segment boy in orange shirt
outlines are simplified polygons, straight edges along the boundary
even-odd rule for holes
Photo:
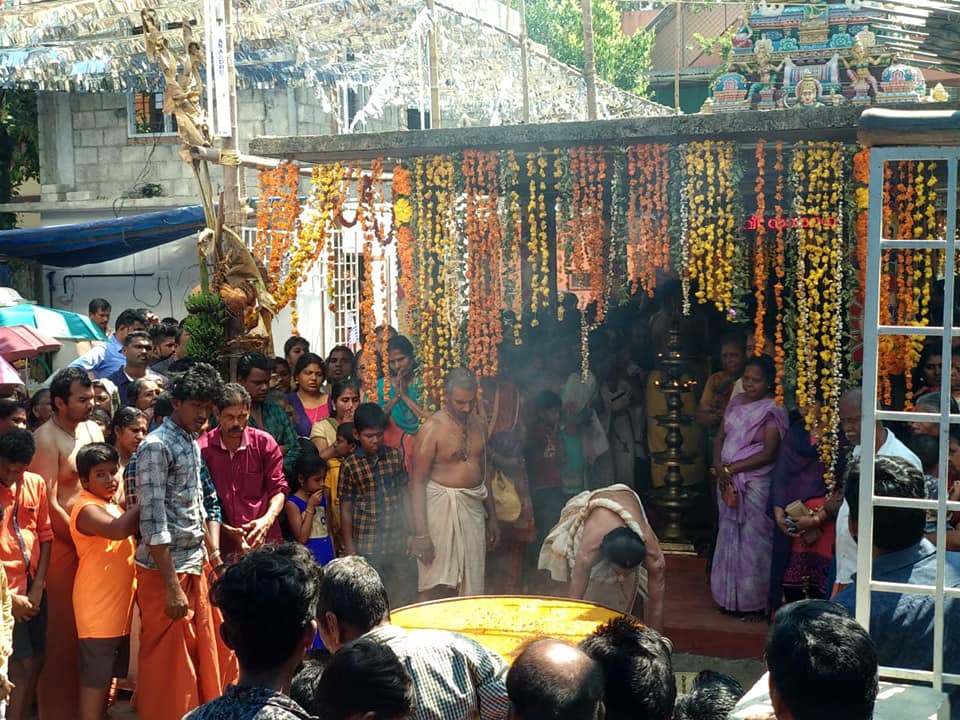
[[[45,483],[41,477],[25,470],[32,460],[36,447],[32,433],[14,428],[0,437],[0,552],[0,562],[7,576],[14,620],[13,651],[9,661],[9,679],[14,686],[6,716],[10,720],[26,720],[35,697],[38,676],[42,668],[46,649],[47,608],[44,587],[48,569],[53,538],[48,507]]]
[[[134,553],[135,545],[132,537],[139,524],[139,504],[126,512],[114,501],[118,488],[119,455],[115,447],[102,443],[93,443],[81,448],[76,457],[78,474],[83,489],[71,511],[70,532],[80,560],[73,592],[73,603],[79,641],[79,665],[80,687],[78,717],[82,720],[101,720],[105,715],[108,691],[113,677],[126,677],[129,660],[130,631],[135,585]]]

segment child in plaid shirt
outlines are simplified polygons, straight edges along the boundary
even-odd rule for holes
[[[355,453],[344,458],[340,467],[339,488],[341,524],[345,554],[350,555],[363,555],[380,574],[394,607],[399,607],[415,600],[416,567],[409,554],[411,511],[407,473],[400,449],[383,446],[383,435],[389,421],[382,409],[375,403],[363,403],[357,409],[353,419],[358,446]]]

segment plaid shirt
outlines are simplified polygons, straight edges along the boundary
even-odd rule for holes
[[[261,412],[263,420],[263,427],[258,426],[252,413],[247,424],[251,427],[263,430],[270,434],[281,447],[283,454],[283,462],[284,470],[291,478],[295,470],[295,466],[300,454],[300,448],[297,435],[292,423],[285,410],[276,403],[267,401],[261,404]]]
[[[176,573],[201,574],[204,556],[204,516],[200,478],[201,458],[195,435],[187,432],[168,417],[162,425],[147,435],[139,447],[137,453],[136,481],[138,500],[141,508],[140,527],[141,538],[136,554],[136,562],[146,568],[157,569],[148,547],[168,544]]]
[[[429,720],[478,718],[482,720],[504,720],[507,716],[509,702],[505,682],[508,666],[502,657],[464,636],[447,631],[425,630],[407,631],[396,626],[387,624],[373,629],[364,636],[386,644],[397,655],[412,678],[416,697],[415,707],[408,720]]]
[[[353,503],[352,514],[353,537],[357,553],[361,555],[375,555],[406,552],[407,525],[404,504],[408,478],[401,450],[382,446],[377,457],[366,456],[359,448],[356,453],[344,458],[340,467],[339,486],[339,500]]]
[[[222,523],[222,511],[214,482],[206,464],[201,457],[200,476],[200,483],[203,496],[202,500],[205,518],[209,522]],[[131,506],[138,503],[136,477],[136,453],[133,454],[124,470],[124,490],[127,506]]]

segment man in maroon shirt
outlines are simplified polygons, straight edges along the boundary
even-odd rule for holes
[[[239,384],[226,384],[223,394],[216,404],[217,427],[198,439],[202,456],[211,474],[223,511],[221,546],[225,554],[249,552],[266,542],[283,542],[277,519],[282,511],[289,488],[284,477],[282,452],[271,434],[248,426],[251,399],[247,391]]]

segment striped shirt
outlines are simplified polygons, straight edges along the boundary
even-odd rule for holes
[[[201,457],[195,434],[189,433],[167,417],[159,427],[147,435],[137,450],[136,475],[136,491],[141,508],[140,527],[141,538],[136,554],[137,564],[149,569],[157,569],[149,550],[151,546],[169,545],[176,573],[201,574],[204,556],[204,521],[203,496],[200,481]]]
[[[364,636],[385,644],[397,655],[412,678],[416,697],[415,708],[408,720],[465,720],[470,717],[485,720],[505,720],[509,706],[505,681],[508,665],[501,656],[466,637],[452,632],[433,630],[420,630],[408,631],[393,625],[387,624],[373,629]]]

